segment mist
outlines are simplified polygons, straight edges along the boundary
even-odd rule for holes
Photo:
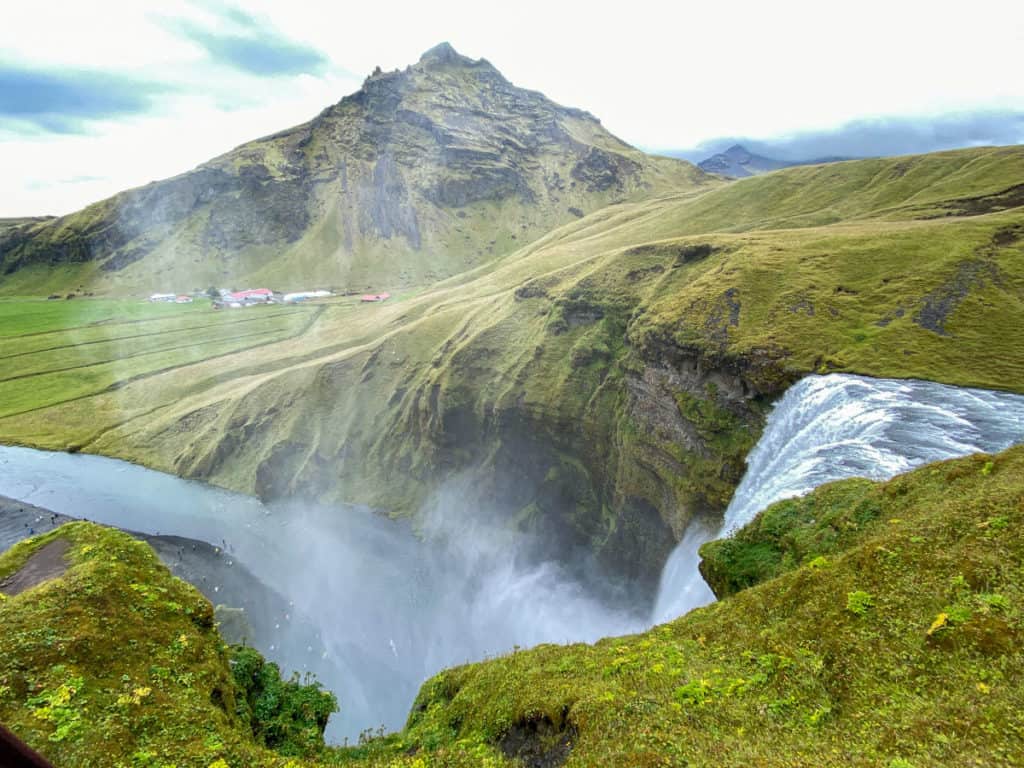
[[[258,572],[294,602],[297,621],[280,627],[278,637],[267,638],[283,653],[275,654],[287,669],[320,666],[319,679],[338,694],[342,711],[332,719],[326,736],[332,741],[351,740],[363,729],[382,726],[390,731],[402,727],[421,683],[444,668],[543,643],[593,642],[603,637],[643,630],[647,618],[638,610],[606,604],[591,577],[582,580],[578,575],[595,571],[583,555],[575,562],[554,562],[537,558],[537,542],[502,525],[490,512],[467,503],[457,482],[444,487],[425,509],[417,536],[406,522],[390,521],[367,510],[351,509],[345,513],[292,503],[273,509],[284,534],[270,537],[272,554],[238,548],[242,561],[264,560]],[[310,661],[304,621],[316,626],[326,657]]]

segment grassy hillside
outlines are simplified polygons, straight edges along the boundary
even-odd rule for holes
[[[359,765],[422,768],[429,766],[874,766],[1019,765],[1023,759],[1024,623],[1024,447],[995,456],[979,456],[927,466],[883,484],[848,480],[767,509],[736,541],[761,548],[757,560],[779,563],[753,575],[740,559],[717,559],[722,578],[746,587],[720,602],[639,635],[606,639],[594,645],[544,646],[443,672],[424,684],[403,731],[347,749],[320,749],[316,721],[332,701],[314,688],[293,687],[280,697],[297,704],[267,714],[266,686],[282,691],[276,673],[262,675],[258,658],[235,655],[234,670],[212,624],[211,607],[195,590],[170,576],[146,545],[97,526],[78,522],[17,546],[0,558],[0,583],[60,539],[67,542],[68,571],[0,603],[0,718],[58,765],[265,766]],[[263,746],[270,722],[289,726],[288,758]],[[788,531],[785,542],[769,532],[783,519]]]
[[[549,531],[551,541],[587,546],[630,577],[650,581],[691,516],[724,509],[760,430],[766,406],[792,381],[808,372],[845,371],[1022,391],[1024,370],[1024,211],[1012,190],[1024,175],[1024,148],[972,150],[785,170],[718,188],[608,206],[500,259],[383,304],[361,306],[349,297],[329,300],[275,321],[253,309],[224,318],[254,323],[255,343],[238,352],[221,349],[218,325],[208,348],[218,356],[193,363],[192,350],[164,365],[163,330],[154,325],[156,350],[107,369],[73,403],[41,386],[54,358],[19,357],[27,376],[7,384],[34,401],[0,421],[0,441],[109,454],[267,497],[297,493],[366,503],[401,515],[415,512],[443,477],[473,468],[471,490],[523,528]]]
[[[558,105],[536,92],[516,88],[485,60],[470,60],[442,44],[404,70],[371,75],[360,88],[307,123],[248,143],[185,174],[122,193],[60,219],[0,223],[0,294],[39,296],[86,286],[94,293],[120,295],[264,284],[283,291],[328,287],[340,291],[387,290],[433,282],[504,255],[558,226],[613,202],[717,183],[690,163],[647,156],[613,137],[588,113]]]

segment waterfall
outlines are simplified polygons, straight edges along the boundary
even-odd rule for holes
[[[910,380],[889,380],[842,374],[807,377],[791,387],[770,413],[763,436],[748,457],[746,472],[718,528],[701,525],[689,529],[665,565],[651,621],[660,624],[715,599],[698,572],[698,548],[707,541],[727,535],[749,522],[758,512],[777,501],[802,495],[825,483],[853,476],[884,480],[923,464],[979,452],[997,452],[1024,440],[1024,396]]]

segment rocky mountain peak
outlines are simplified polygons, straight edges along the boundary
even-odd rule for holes
[[[475,61],[461,54],[459,54],[449,42],[441,42],[441,43],[424,52],[420,58],[418,64],[422,66],[450,64],[471,64]]]
[[[649,193],[657,187],[689,187],[701,176],[691,165],[654,161],[610,134],[588,113],[554,103],[539,92],[516,87],[485,59],[471,59],[442,42],[405,69],[372,72],[358,89],[308,122],[246,144],[185,174],[99,203],[88,215],[67,217],[64,223],[0,231],[0,272],[44,261],[98,262],[100,271],[115,277],[128,270],[144,283],[158,270],[175,269],[189,285],[246,277],[262,264],[256,256],[270,249],[281,255],[257,274],[261,280],[288,286],[293,271],[325,284],[367,287],[419,283],[439,279],[506,253],[559,225],[611,202]],[[500,227],[492,222],[495,209],[503,213]]]
[[[730,158],[740,161],[751,156],[751,154],[745,147],[740,144],[734,144],[724,151],[722,154]]]

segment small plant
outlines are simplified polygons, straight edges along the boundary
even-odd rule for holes
[[[983,611],[988,612],[994,611],[997,612],[1006,612],[1009,608],[1009,602],[1006,597],[1000,594],[992,593],[984,593],[976,596],[977,601],[981,604]]]
[[[949,615],[945,612],[940,612],[933,621],[926,634],[930,636],[947,627],[949,622]]]
[[[857,616],[864,616],[874,605],[874,598],[870,593],[860,590],[847,593],[847,598],[846,609]]]
[[[702,679],[691,681],[682,686],[676,688],[674,692],[674,697],[680,704],[691,704],[702,705],[707,701],[711,688],[710,684],[707,680]]]
[[[36,718],[55,725],[55,730],[49,737],[50,742],[61,742],[77,736],[82,727],[81,711],[72,701],[85,684],[82,677],[74,677],[52,690],[47,690],[37,696],[28,699],[27,704],[34,709]]]
[[[827,705],[823,705],[815,710],[807,716],[807,724],[814,727],[820,726],[829,716],[832,712],[832,708]]]
[[[337,699],[313,680],[300,681],[297,674],[288,680],[282,680],[278,666],[264,660],[260,654],[251,648],[235,646],[231,657],[232,671],[237,691],[236,699],[238,715],[249,724],[258,741],[286,756],[308,756],[316,753],[324,747],[323,734],[329,716],[338,709]]]

